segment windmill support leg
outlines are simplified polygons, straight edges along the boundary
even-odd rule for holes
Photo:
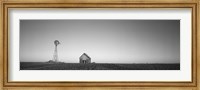
[[[53,57],[53,61],[58,62],[58,55],[57,50],[57,46],[55,46],[54,54]]]

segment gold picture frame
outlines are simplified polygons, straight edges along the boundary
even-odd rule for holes
[[[157,0],[127,0],[123,1],[119,0],[87,0],[83,1],[79,0],[75,1],[71,0],[67,1],[63,0],[53,1],[55,0],[45,0],[41,1],[35,0],[2,0],[4,1],[0,1],[1,3],[1,10],[2,14],[1,19],[1,24],[0,37],[1,35],[0,42],[1,51],[0,56],[1,56],[0,63],[1,68],[0,71],[0,88],[4,90],[44,90],[80,90],[115,90],[115,89],[122,90],[130,90],[134,89],[139,90],[199,90],[200,86],[199,82],[200,78],[199,67],[200,69],[199,54],[199,46],[198,48],[199,40],[199,34],[200,32],[198,32],[199,28],[199,0],[165,0],[161,1]],[[49,82],[9,82],[8,79],[8,37],[9,39],[8,32],[8,10],[11,8],[191,8],[192,10],[192,75],[192,82],[158,82],[154,81],[150,82],[95,82],[97,81],[91,82],[53,82],[55,81]]]

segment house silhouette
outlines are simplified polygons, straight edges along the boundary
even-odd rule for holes
[[[79,57],[80,63],[82,63],[84,64],[91,63],[91,58],[85,53],[84,53]]]

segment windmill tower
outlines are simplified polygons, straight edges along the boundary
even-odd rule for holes
[[[53,55],[53,59],[52,60],[56,62],[58,62],[58,57],[57,46],[61,43],[57,40],[54,41],[55,47],[54,54]]]

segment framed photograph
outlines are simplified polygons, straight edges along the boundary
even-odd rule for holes
[[[108,1],[102,2],[96,2],[90,1],[84,3],[73,1],[59,3],[53,2],[13,2],[6,1],[2,3],[3,20],[1,33],[3,33],[3,39],[2,43],[3,47],[2,60],[1,59],[2,64],[3,88],[16,87],[36,87],[46,89],[43,87],[64,87],[67,89],[74,87],[81,89],[76,87],[87,87],[87,89],[101,89],[97,87],[119,87],[124,88],[133,87],[130,89],[147,89],[147,87],[153,87],[148,89],[154,89],[159,87],[166,88],[170,86],[170,90],[174,90],[187,87],[189,89],[198,88],[198,82],[199,78],[198,73],[198,47],[197,49],[198,39],[198,2],[190,3],[155,3],[140,3],[134,2],[125,3],[121,2],[117,3],[112,3]],[[110,88],[102,88],[106,90]]]

